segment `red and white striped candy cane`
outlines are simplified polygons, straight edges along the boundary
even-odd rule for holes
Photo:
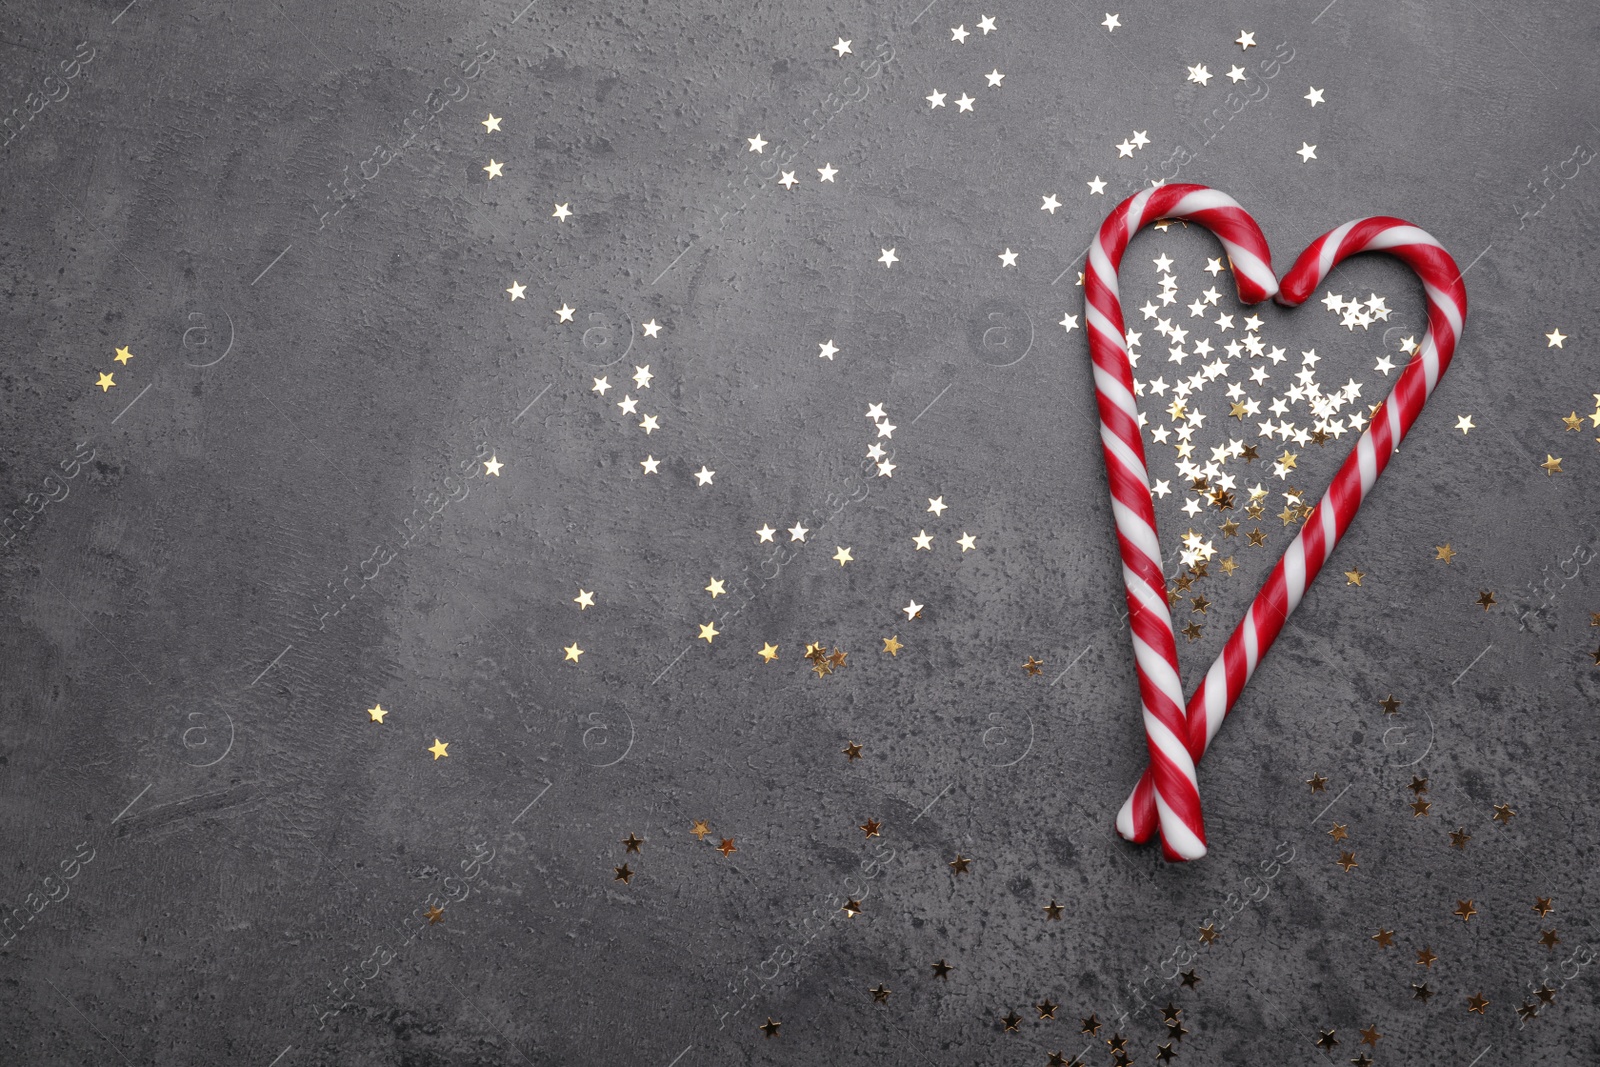
[[[1232,261],[1241,301],[1256,303],[1279,291],[1266,240],[1250,215],[1224,193],[1197,185],[1170,185],[1144,190],[1121,203],[1104,222],[1090,250],[1085,278],[1085,312],[1105,456],[1122,563],[1150,763],[1145,794],[1159,823],[1164,853],[1169,860],[1200,858],[1206,850],[1194,759],[1189,742],[1176,650],[1128,354],[1117,277],[1120,260],[1133,236],[1148,222],[1163,218],[1187,219],[1211,230],[1222,242]]]
[[[1423,283],[1430,325],[1419,351],[1405,367],[1390,393],[1273,571],[1185,708],[1186,741],[1192,760],[1198,762],[1248,680],[1337,543],[1450,363],[1466,317],[1465,287],[1456,263],[1433,236],[1401,219],[1381,216],[1352,221],[1319,238],[1301,255],[1282,283],[1276,301],[1291,308],[1302,303],[1341,260],[1363,251],[1387,251],[1408,264]],[[1159,828],[1158,780],[1148,768],[1117,817],[1118,832],[1130,840],[1145,841]]]

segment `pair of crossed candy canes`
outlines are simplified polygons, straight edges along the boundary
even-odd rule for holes
[[[1118,536],[1150,764],[1116,818],[1117,831],[1129,841],[1144,842],[1158,829],[1167,860],[1193,860],[1204,856],[1207,847],[1195,768],[1238,696],[1354,516],[1448,366],[1466,317],[1466,292],[1455,262],[1432,235],[1400,219],[1380,216],[1351,221],[1318,238],[1301,255],[1280,284],[1272,268],[1270,250],[1258,224],[1230,196],[1205,186],[1186,184],[1149,188],[1125,200],[1106,219],[1090,252],[1085,278],[1086,321],[1114,516]],[[1158,219],[1179,219],[1202,225],[1218,237],[1229,255],[1241,302],[1250,305],[1271,297],[1286,307],[1300,306],[1338,262],[1363,251],[1385,251],[1407,263],[1424,283],[1429,323],[1424,341],[1365,430],[1191,698],[1184,701],[1119,296],[1117,270],[1130,240],[1145,224]]]

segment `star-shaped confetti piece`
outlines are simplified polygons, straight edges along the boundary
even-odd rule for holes
[[[389,713],[379,704],[375,704],[372,708],[366,709],[371,721],[381,724],[384,720],[384,716]]]
[[[120,364],[126,364],[133,356],[128,347],[124,346],[116,349],[114,360]]]
[[[434,744],[427,749],[433,754],[435,762],[440,758],[448,756],[447,748],[449,743],[442,742],[440,739],[436,738]]]

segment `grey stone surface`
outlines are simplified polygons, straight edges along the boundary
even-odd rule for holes
[[[0,10],[0,1064],[1151,1063],[1176,1003],[1189,1032],[1175,1047],[1192,1064],[1592,1064],[1600,1057],[1594,948],[1596,12],[1585,4],[9,4]],[[1434,233],[1467,270],[1470,321],[1453,369],[1243,697],[1200,772],[1212,848],[1185,867],[1116,839],[1110,820],[1145,758],[1081,317],[1080,257],[1106,211],[1151,178],[1216,185],[1261,221],[1282,270],[1305,243],[1350,217],[1400,215]],[[1352,330],[1318,302],[1257,311],[1288,359],[1239,358],[1195,400],[1197,458],[1228,439],[1257,440],[1221,392],[1238,381],[1265,404],[1315,347],[1317,381],[1375,404],[1390,379],[1372,368],[1421,335],[1421,288],[1397,263],[1365,257],[1325,288],[1384,296],[1389,319]],[[1218,533],[1213,509],[1191,516],[1171,445],[1149,445],[1167,550],[1190,526],[1241,563],[1230,579],[1212,572],[1203,634],[1180,655],[1197,679],[1291,534],[1274,517],[1287,484],[1318,494],[1348,447],[1261,442],[1262,462],[1228,463],[1274,493],[1257,550]],[[1144,379],[1190,374],[1132,309],[1160,294],[1155,256],[1172,256],[1179,297],[1162,315],[1221,346],[1209,321],[1238,308],[1213,241],[1177,226],[1136,240],[1122,275]],[[803,669],[805,645],[848,651],[826,678]],[[1541,981],[1558,991],[1537,1019],[1518,1022]],[[1184,306],[1215,284],[1221,297],[1205,320]],[[1413,775],[1429,779],[1427,817],[1413,816]],[[878,437],[868,404],[884,404],[893,436]],[[1146,130],[1150,143],[1120,158],[1115,145]]]

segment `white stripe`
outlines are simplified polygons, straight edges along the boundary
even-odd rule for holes
[[[1439,248],[1443,247],[1432,235],[1413,225],[1389,226],[1375,235],[1364,245],[1363,250],[1387,250],[1410,244],[1419,244]]]
[[[1097,392],[1112,403],[1121,411],[1136,421],[1138,416],[1137,403],[1132,394],[1118,378],[1098,365],[1095,365],[1093,371]]]
[[[1287,601],[1287,613],[1292,611],[1297,607],[1305,592],[1307,574],[1304,547],[1301,534],[1297,534],[1283,557],[1285,570]]]
[[[1359,223],[1366,220],[1358,219],[1346,223],[1329,232],[1319,253],[1317,283],[1319,286],[1334,266],[1334,256],[1348,233]]]
[[[1256,609],[1253,603],[1247,614],[1243,635],[1243,641],[1246,660],[1246,682],[1253,673],[1259,660],[1259,648],[1257,627],[1255,621]]]
[[[1173,813],[1163,800],[1158,789],[1155,795],[1163,840],[1172,850],[1187,860],[1194,860],[1204,857],[1207,848]]]
[[[1361,496],[1363,500],[1374,483],[1378,473],[1375,457],[1375,447],[1369,431],[1363,434],[1357,445],[1358,464],[1361,477]]]
[[[1460,309],[1452,298],[1444,291],[1424,281],[1423,284],[1426,296],[1432,305],[1438,308],[1450,324],[1452,335],[1456,337],[1460,336],[1463,324]]]
[[[1222,208],[1236,208],[1242,210],[1238,202],[1227,194],[1214,188],[1203,188],[1187,194],[1178,201],[1170,214],[1174,217],[1191,215],[1200,211]]]
[[[1090,246],[1089,257],[1090,267],[1100,282],[1120,304],[1119,286],[1116,266],[1112,265],[1100,241],[1098,239]]]
[[[1205,693],[1202,707],[1205,718],[1205,743],[1207,747],[1218,731],[1227,713],[1226,672],[1226,665],[1223,655],[1219,653],[1204,681]]]
[[[1166,606],[1164,595],[1153,589],[1129,567],[1124,563],[1123,568],[1124,587],[1130,595],[1140,602],[1140,610],[1155,615],[1158,619],[1163,617],[1163,612]],[[1170,621],[1170,614],[1166,614],[1166,618]]]
[[[1102,424],[1101,435],[1103,447],[1134,475],[1139,484],[1148,492],[1148,475],[1145,467],[1126,442]]]
[[[1118,834],[1126,840],[1133,841],[1135,837],[1134,810],[1134,797],[1135,793],[1131,792],[1118,813],[1115,824]]]
[[[1324,536],[1325,553],[1324,558],[1330,555],[1339,538],[1331,490],[1324,497],[1320,506],[1321,515],[1320,520]]]
[[[1181,686],[1175,669],[1141,638],[1135,633],[1133,640],[1136,659],[1145,675],[1160,693],[1174,700],[1173,693],[1178,694],[1174,702],[1182,710]]]
[[[1144,213],[1149,200],[1153,194],[1155,188],[1148,188],[1140,192],[1131,198],[1128,213],[1125,221],[1129,243],[1145,223]]]

